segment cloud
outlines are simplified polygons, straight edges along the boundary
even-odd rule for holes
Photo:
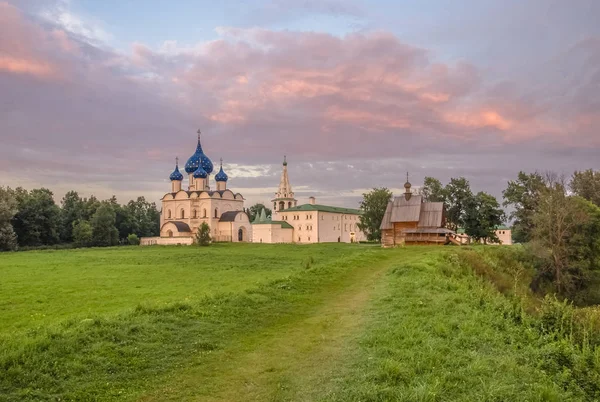
[[[135,42],[127,53],[112,50],[84,19],[37,18],[8,3],[0,3],[0,103],[0,119],[3,123],[0,171],[12,186],[25,183],[102,192],[98,196],[144,194],[156,200],[166,190],[175,155],[184,160],[194,151],[195,131],[200,126],[204,134],[204,149],[214,161],[224,157],[233,188],[247,189],[252,201],[265,200],[278,182],[282,156],[287,153],[294,186],[302,197],[314,193],[349,206],[356,204],[357,190],[378,186],[396,187],[404,171],[412,171],[416,184],[425,174],[442,178],[466,174],[479,187],[496,193],[520,169],[553,168],[557,170],[591,167],[600,145],[597,130],[599,125],[600,41],[593,37],[582,39],[557,53],[552,63],[540,67],[529,80],[517,81],[495,76],[472,61],[443,61],[433,50],[406,43],[388,31],[371,31],[338,36],[325,33],[284,31],[256,28],[220,27],[218,39],[187,45],[170,40],[157,47]],[[318,2],[307,2],[307,7],[322,7]]]

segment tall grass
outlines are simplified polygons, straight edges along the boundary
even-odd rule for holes
[[[531,268],[522,262],[524,250],[519,248],[479,248],[475,250],[463,250],[448,257],[459,271],[470,271],[492,284],[511,301],[512,308],[503,312],[506,318],[523,326],[531,335],[531,341],[538,347],[537,366],[552,375],[556,382],[566,389],[573,387],[581,388],[590,400],[600,400],[600,307],[577,308],[571,302],[551,294],[541,297],[532,292],[529,286],[534,273]]]

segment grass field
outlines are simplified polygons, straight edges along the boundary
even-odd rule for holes
[[[371,246],[328,244],[307,246],[218,244],[207,248],[183,247],[161,247],[72,250],[0,254],[0,401],[40,400],[237,401],[564,401],[593,400],[593,396],[574,381],[569,382],[559,357],[544,352],[546,346],[555,344],[508,317],[514,306],[490,285],[456,265],[451,255],[456,249],[420,247],[386,250]]]

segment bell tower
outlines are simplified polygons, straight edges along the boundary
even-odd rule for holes
[[[279,212],[281,212],[289,208],[297,206],[297,201],[294,197],[294,195],[289,179],[287,165],[288,165],[287,161],[286,156],[284,156],[283,167],[282,173],[278,190],[275,197],[272,201],[273,205],[273,217],[275,218]]]

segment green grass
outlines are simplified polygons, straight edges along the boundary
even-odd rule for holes
[[[333,244],[304,246],[282,245],[216,245],[207,248],[177,247],[124,248],[0,254],[0,401],[72,400],[213,401],[565,401],[593,400],[593,384],[586,390],[576,374],[577,351],[568,351],[560,339],[547,336],[516,319],[514,303],[451,256],[457,248],[421,247],[387,250],[372,246]]]
[[[68,318],[84,319],[94,315],[116,313],[124,309],[133,309],[139,304],[163,305],[174,302],[185,302],[196,301],[206,296],[232,292],[240,292],[275,279],[282,278],[302,269],[302,263],[311,255],[318,256],[325,252],[323,248],[309,250],[305,248],[282,245],[277,247],[266,245],[259,248],[228,244],[218,244],[208,248],[186,247],[127,247],[103,249],[84,249],[52,251],[36,251],[21,253],[5,253],[0,255],[0,309],[2,320],[0,334],[43,327]]]

